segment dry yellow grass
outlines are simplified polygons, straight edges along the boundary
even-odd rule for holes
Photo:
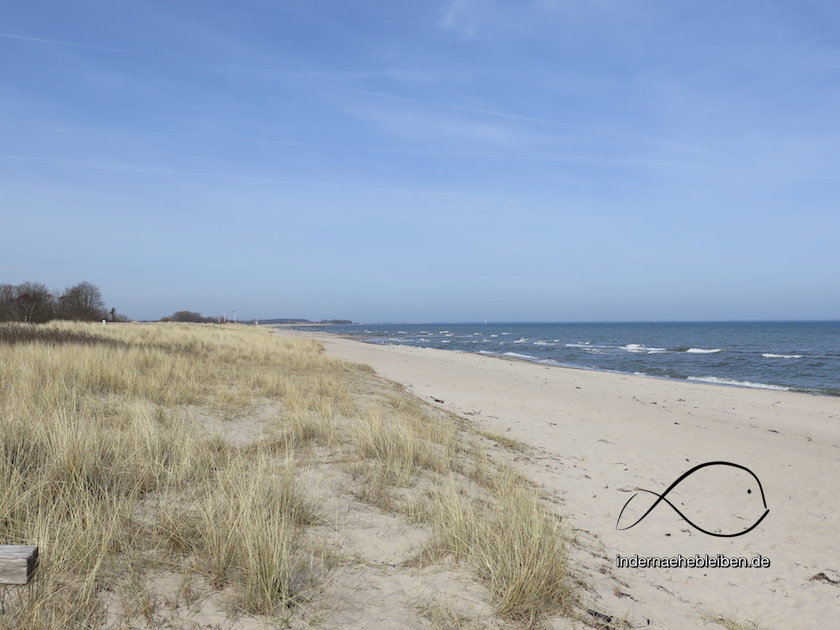
[[[40,328],[69,335],[65,343],[52,340],[0,345],[0,543],[39,544],[42,563],[32,588],[5,591],[0,627],[63,628],[92,625],[106,615],[100,592],[154,561],[162,531],[169,547],[194,555],[191,565],[222,583],[235,576],[244,611],[265,613],[295,598],[308,579],[297,574],[309,560],[286,552],[293,546],[300,552],[299,538],[312,513],[295,494],[293,474],[277,464],[281,456],[256,452],[243,454],[218,435],[205,433],[189,411],[198,407],[231,417],[249,410],[258,398],[277,399],[286,411],[274,431],[288,448],[321,436],[336,410],[346,410],[354,403],[349,391],[353,373],[349,366],[322,356],[318,345],[304,340],[279,340],[257,329],[164,325],[87,326],[67,323]],[[159,494],[169,497],[157,513],[145,514],[137,510]],[[115,343],[81,343],[72,335],[80,330],[89,337]],[[317,432],[307,431],[306,417],[324,418]],[[182,504],[193,510],[178,514],[171,507]]]
[[[157,324],[94,325],[64,323],[17,328],[0,338],[0,544],[38,544],[42,561],[35,580],[27,587],[0,590],[0,630],[160,626],[160,604],[145,577],[150,570],[170,571],[182,577],[174,598],[193,603],[201,581],[224,593],[230,614],[288,619],[316,590],[327,569],[310,533],[321,520],[318,506],[299,485],[298,471],[319,457],[338,461],[356,478],[355,496],[391,512],[412,512],[434,529],[437,552],[464,562],[489,590],[492,604],[501,616],[533,624],[546,615],[568,612],[575,601],[569,587],[565,534],[524,480],[490,463],[465,426],[374,377],[367,366],[351,365],[325,356],[316,341],[273,336],[263,329],[240,326]],[[264,430],[233,443],[211,426],[232,427],[240,417],[268,412]],[[417,511],[418,493],[424,479],[426,487],[448,481]]]
[[[569,613],[577,602],[569,577],[567,547],[569,543],[568,534],[556,519],[547,513],[535,492],[522,482],[521,478],[500,471],[486,498],[472,496],[464,487],[451,479],[431,495],[425,516],[433,525],[436,535],[423,551],[419,559],[424,565],[448,554],[467,562],[490,591],[491,603],[499,614],[532,625],[545,615]]]
[[[751,618],[741,616],[736,614],[731,616],[718,613],[706,615],[706,620],[710,623],[718,624],[727,630],[760,630],[759,623]]]

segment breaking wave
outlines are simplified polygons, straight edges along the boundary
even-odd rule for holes
[[[776,385],[731,379],[711,376],[705,376],[699,377],[689,376],[687,380],[724,385],[782,391],[790,391],[792,388]]]

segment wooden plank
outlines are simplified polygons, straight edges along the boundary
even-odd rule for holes
[[[37,565],[38,553],[38,547],[21,545],[0,545],[0,585],[4,584],[23,585],[28,583]]]

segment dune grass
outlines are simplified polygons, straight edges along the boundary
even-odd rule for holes
[[[0,629],[27,629],[153,627],[160,624],[157,601],[147,586],[149,570],[170,571],[182,576],[177,596],[192,602],[197,583],[207,583],[224,595],[230,613],[286,619],[315,592],[327,569],[324,559],[310,533],[322,520],[317,503],[299,483],[299,472],[319,457],[341,460],[355,480],[354,495],[387,511],[411,513],[434,530],[434,543],[424,552],[428,562],[448,556],[463,563],[488,589],[493,607],[503,617],[532,625],[547,615],[569,612],[574,603],[567,567],[567,536],[526,481],[488,460],[471,428],[374,377],[370,368],[332,359],[312,340],[273,336],[263,329],[244,326],[58,323],[0,326],[0,544],[38,544],[42,561],[34,581],[27,587],[0,590]],[[234,443],[218,430],[260,413],[270,414],[263,429]],[[430,494],[419,491],[432,485],[438,489]]]
[[[569,575],[568,558],[569,535],[556,518],[547,513],[536,492],[525,484],[519,476],[500,471],[486,496],[473,496],[452,478],[431,493],[423,517],[433,524],[435,535],[416,560],[419,564],[428,564],[448,555],[466,562],[489,590],[491,602],[498,614],[532,626],[547,615],[570,613],[577,602]]]
[[[289,447],[319,437],[336,411],[351,407],[352,367],[322,356],[319,345],[305,340],[278,340],[261,330],[169,325],[129,325],[103,326],[62,323],[48,326],[3,326],[0,348],[0,544],[39,544],[42,561],[32,588],[1,591],[0,627],[31,628],[94,627],[106,614],[100,593],[156,560],[158,546],[190,554],[189,566],[219,583],[236,582],[244,611],[266,613],[293,600],[308,579],[298,574],[309,560],[299,540],[314,511],[295,494],[293,473],[283,463]],[[269,452],[240,452],[216,433],[206,433],[190,411],[198,408],[231,417],[251,409],[257,399],[275,399],[287,410],[274,429],[284,448]],[[145,515],[141,509],[159,496],[167,496],[170,506]],[[316,432],[308,431],[302,418],[323,418]],[[188,506],[179,513],[172,512],[171,505]]]
[[[760,630],[758,622],[751,618],[738,615],[726,615],[719,613],[710,613],[706,615],[706,620],[710,623],[718,624],[727,630]]]

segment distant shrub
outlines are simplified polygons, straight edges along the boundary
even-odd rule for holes
[[[203,317],[199,312],[183,311],[177,311],[171,315],[161,319],[161,321],[168,322],[204,323],[209,323],[217,321],[217,319],[212,317]]]
[[[0,325],[0,345],[12,345],[28,343],[43,343],[56,345],[64,344],[126,346],[125,342],[93,335],[80,331],[65,330],[31,324],[6,323]]]

